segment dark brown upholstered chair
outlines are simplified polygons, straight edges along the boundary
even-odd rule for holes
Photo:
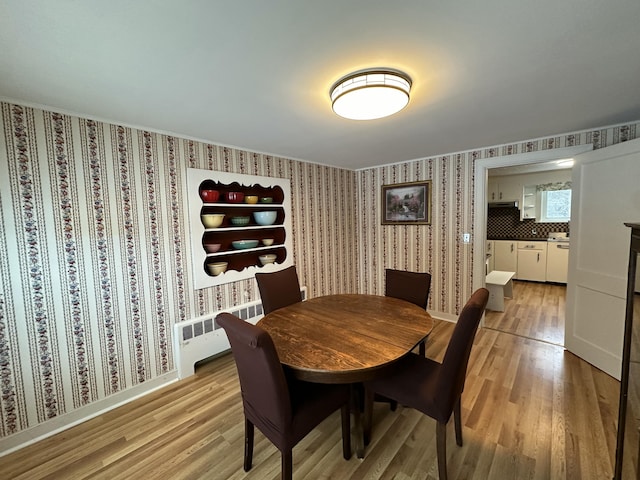
[[[485,309],[489,294],[488,289],[482,288],[474,292],[460,314],[441,364],[435,361],[413,353],[406,357],[390,375],[365,383],[365,401],[364,430],[365,444],[369,441],[371,433],[374,392],[395,400],[400,404],[418,410],[437,421],[436,433],[439,476],[441,480],[447,480],[446,461],[446,426],[453,412],[457,445],[462,446],[461,408],[461,396],[464,386],[468,361],[478,325]]]
[[[245,437],[244,470],[250,471],[252,464],[254,437],[254,425],[281,451],[282,480],[291,480],[293,467],[292,454],[293,447],[320,423],[336,410],[341,408],[343,455],[346,460],[351,457],[349,396],[349,385],[338,385],[318,384],[299,381],[285,374],[270,335],[263,329],[228,313],[221,313],[216,318],[217,323],[224,328],[228,337],[236,364],[241,388],[245,419]]]
[[[255,276],[261,296],[264,313],[265,315],[277,309],[302,301],[302,296],[300,290],[299,282],[295,265],[285,269],[271,273],[256,273]]]
[[[390,269],[385,269],[385,296],[397,298],[408,301],[425,309],[427,307],[431,283],[431,274],[427,273],[406,271]],[[419,352],[424,357],[426,348],[424,341],[419,344]]]
[[[415,272],[391,269],[385,269],[385,296],[396,298],[410,302],[426,310],[431,284],[431,273]],[[374,397],[376,401],[389,403],[391,411],[395,411],[398,403],[379,394]],[[423,340],[418,346],[420,355],[425,356],[426,352],[426,344]]]

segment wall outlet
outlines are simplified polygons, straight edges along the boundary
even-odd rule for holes
[[[468,233],[464,233],[462,237],[463,237],[463,243],[470,243],[470,234]]]

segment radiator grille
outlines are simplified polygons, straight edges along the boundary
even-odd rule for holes
[[[221,311],[206,315],[175,324],[174,331],[176,363],[179,378],[184,378],[194,374],[195,363],[217,354],[224,352],[230,348],[229,342],[223,329],[216,324],[215,318]],[[255,325],[263,316],[263,309],[261,300],[256,301],[223,310]],[[306,300],[306,287],[301,287],[302,299]]]
[[[219,311],[209,316],[200,317],[178,324],[181,328],[181,341],[184,342],[196,337],[210,333],[220,328],[215,319]],[[256,323],[263,315],[262,305],[259,302],[258,304],[244,305],[237,309],[229,312],[251,323]],[[254,319],[256,321],[250,321]]]

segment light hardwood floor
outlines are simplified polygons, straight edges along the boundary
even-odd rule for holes
[[[619,383],[556,345],[484,328],[478,332],[471,357],[462,406],[464,446],[456,447],[451,421],[448,431],[448,462],[450,479],[607,479],[612,478]],[[0,458],[0,479],[278,479],[280,471],[280,454],[257,430],[253,469],[247,474],[242,469],[243,443],[243,415],[233,356],[225,355],[198,367],[196,375],[8,456]],[[375,404],[373,437],[364,459],[342,459],[339,411],[326,420],[294,449],[294,479],[397,479],[437,479],[435,421],[402,406],[392,413],[386,404]],[[452,330],[452,324],[438,321],[426,347],[429,356],[441,359]]]
[[[487,311],[484,322],[485,327],[525,337],[539,340],[559,345],[564,345],[564,336],[566,285],[519,281],[513,281],[513,298],[505,298],[505,312]]]

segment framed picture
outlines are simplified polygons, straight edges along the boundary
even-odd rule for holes
[[[382,185],[382,225],[395,224],[431,225],[431,180],[425,181],[387,185]]]

